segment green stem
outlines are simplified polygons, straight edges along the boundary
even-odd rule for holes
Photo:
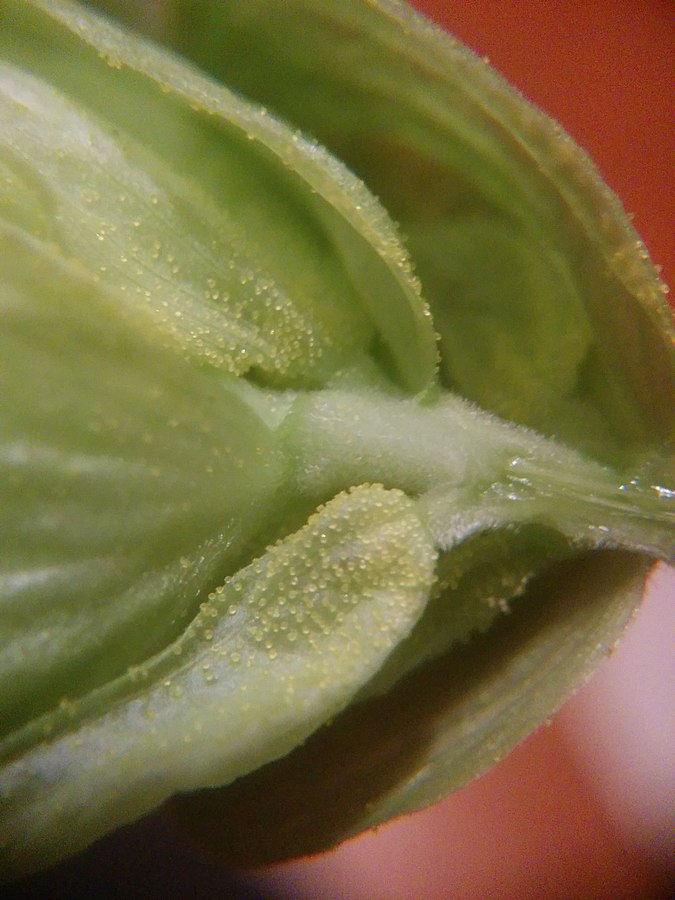
[[[445,550],[477,531],[533,523],[556,529],[574,544],[589,547],[625,547],[672,561],[675,542],[675,517],[672,492],[658,485],[640,484],[639,479],[623,479],[620,474],[552,440],[479,411],[461,399],[447,393],[431,405],[377,391],[353,393],[349,391],[331,390],[298,396],[282,429],[296,463],[296,489],[300,494],[323,500],[351,485],[373,481],[401,489],[414,498],[437,544]]]

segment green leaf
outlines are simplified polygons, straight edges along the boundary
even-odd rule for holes
[[[425,273],[424,284],[430,295],[445,298],[435,309],[435,323],[443,342],[443,375],[458,391],[515,422],[549,421],[554,429],[562,399],[575,392],[579,372],[591,345],[592,333],[568,261],[544,242],[531,240],[510,223],[492,217],[459,215],[409,226],[408,243],[419,268]],[[606,440],[606,430],[595,420],[592,427]]]
[[[649,564],[634,555],[606,552],[553,568],[530,587],[509,616],[503,617],[480,639],[421,668],[384,695],[351,707],[289,755],[224,788],[176,798],[170,811],[198,844],[230,865],[259,865],[326,850],[364,830],[437,802],[493,766],[543,721],[570,695],[573,685],[582,683],[611,651],[614,639],[626,626],[641,595]]]
[[[77,702],[64,701],[56,711],[28,726],[0,747],[6,760],[0,778],[0,856],[11,869],[44,865],[80,848],[103,832],[143,815],[175,792],[224,783],[286,753],[347,704],[357,689],[378,670],[391,649],[409,632],[424,607],[434,575],[435,550],[410,501],[401,493],[374,485],[340,495],[315,513],[306,525],[211,592],[198,615],[178,640],[157,656]]]
[[[324,150],[279,123],[265,110],[247,103],[150,44],[110,26],[87,11],[63,2],[3,2],[0,53],[6,61],[52,86],[6,68],[2,162],[27,191],[37,184],[57,239],[67,255],[76,255],[106,282],[147,299],[164,328],[202,360],[238,374],[248,372],[278,384],[320,383],[338,370],[361,360],[379,333],[379,360],[408,389],[421,390],[432,380],[436,363],[435,335],[405,254],[385,212],[359,181]]]
[[[114,677],[161,648],[181,632],[193,616],[208,578],[237,562],[250,539],[266,525],[266,511],[286,469],[273,433],[235,392],[232,382],[196,368],[158,342],[142,307],[130,310],[78,267],[67,263],[53,250],[4,225],[0,230],[0,475],[2,502],[0,525],[0,718],[3,734],[56,705],[63,696],[75,697]]]
[[[188,355],[233,374],[255,371],[287,380],[325,364],[321,357],[329,355],[328,373],[338,364],[344,346],[364,354],[373,332],[363,314],[342,299],[349,296],[323,244],[297,232],[289,210],[283,238],[291,258],[303,269],[302,282],[292,267],[286,278],[296,289],[292,295],[271,265],[261,265],[273,240],[274,197],[266,204],[260,227],[245,229],[239,208],[219,209],[193,184],[173,174],[161,160],[150,158],[141,147],[110,132],[50,87],[15,68],[3,67],[0,112],[3,122],[3,150],[8,170],[14,165],[15,177],[4,184],[7,198],[16,196],[16,181],[26,194],[34,186],[41,202],[27,226],[32,233],[58,243],[66,255],[82,260],[100,281],[125,296],[130,307],[147,306],[150,329]],[[302,306],[303,300],[320,290],[329,304],[321,322]],[[255,242],[247,238],[247,230],[255,232]]]

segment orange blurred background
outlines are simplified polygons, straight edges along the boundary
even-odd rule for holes
[[[675,56],[675,18],[672,0],[498,0],[412,0],[412,5],[458,37],[481,56],[487,56],[494,67],[533,102],[558,121],[593,158],[606,182],[617,192],[656,264],[662,266],[665,282],[672,285],[675,274],[675,250],[672,239],[674,202],[672,174],[673,156],[673,60]]]

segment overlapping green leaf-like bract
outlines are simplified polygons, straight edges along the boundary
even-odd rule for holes
[[[571,141],[459,45],[397,2],[168,2],[160,8],[100,2],[153,34],[157,44],[86,8],[58,0],[0,0],[0,865],[5,876],[47,866],[179,794],[174,807],[200,839],[236,860],[256,862],[322,849],[392,816],[428,804],[477,774],[548,716],[592,669],[631,616],[650,560],[674,556],[672,332],[659,282],[618,204]]]

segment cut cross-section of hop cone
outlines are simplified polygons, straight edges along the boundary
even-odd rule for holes
[[[577,146],[463,47],[398,2],[170,0],[150,13],[146,3],[92,3],[128,19],[125,27],[82,6],[58,0],[0,0],[0,864],[4,877],[50,865],[174,797],[172,810],[201,842],[230,859],[252,864],[320,850],[394,816],[430,804],[484,770],[550,715],[599,662],[629,622],[653,559],[674,560],[672,327],[659,281],[621,208]]]

